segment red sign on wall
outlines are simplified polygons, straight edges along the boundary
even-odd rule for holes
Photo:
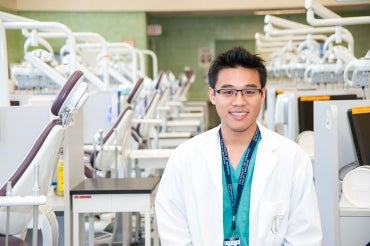
[[[147,34],[151,36],[158,36],[162,34],[162,26],[159,24],[151,24],[147,26]]]

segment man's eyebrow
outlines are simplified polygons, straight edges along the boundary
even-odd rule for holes
[[[243,87],[246,89],[254,89],[259,87],[255,84],[247,84]],[[226,89],[230,88],[232,89],[236,88],[232,85],[228,84],[225,84],[221,86],[220,89]]]
[[[225,84],[220,87],[220,88],[224,89],[229,88],[233,88],[233,85],[227,84]]]
[[[246,88],[257,88],[257,85],[255,84],[248,84],[247,83]]]

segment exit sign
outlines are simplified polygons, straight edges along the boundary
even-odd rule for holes
[[[158,36],[162,34],[162,26],[159,24],[151,24],[147,26],[147,34],[151,36]]]

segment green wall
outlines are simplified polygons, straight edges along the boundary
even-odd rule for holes
[[[206,71],[198,66],[198,49],[201,47],[208,47],[214,49],[218,54],[219,50],[216,44],[228,42],[234,44],[240,42],[240,44],[250,49],[250,44],[255,42],[254,36],[256,32],[264,33],[264,16],[251,16],[241,15],[219,16],[195,16],[191,15],[183,16],[148,16],[148,24],[158,24],[162,25],[162,35],[149,37],[149,48],[153,50],[159,57],[159,68],[172,70],[176,74],[180,73],[186,65],[193,68],[197,75],[197,80],[190,89],[190,99],[199,100],[208,100],[208,95],[207,91],[208,87],[206,81],[202,78],[206,75]],[[355,44],[355,56],[359,58],[365,56],[370,47],[370,37],[367,33],[370,28],[369,24],[364,25],[345,26],[353,35]],[[278,17],[302,23],[307,24],[305,14],[300,14],[296,15],[283,15]],[[344,17],[357,16],[370,16],[370,11],[357,11],[359,12],[339,13],[337,14]]]
[[[119,42],[125,39],[134,39],[136,47],[143,49],[147,49],[146,20],[146,14],[142,12],[132,12],[128,13],[114,12],[106,12],[102,13],[98,12],[21,12],[16,13],[19,15],[28,18],[40,21],[47,21],[58,22],[64,24],[74,32],[94,32],[100,34],[109,42]],[[18,62],[23,58],[23,46],[25,39],[21,34],[19,30],[11,30],[7,32],[8,53],[9,63]],[[54,50],[58,51],[65,42],[65,40],[58,39],[50,42]]]
[[[42,21],[56,21],[64,24],[74,32],[95,32],[103,36],[107,41],[116,42],[121,41],[126,38],[135,39],[137,47],[141,49],[147,49],[146,28],[146,14],[142,12],[132,12],[128,13],[118,12],[19,12],[19,15],[29,18]]]
[[[198,66],[198,49],[204,47],[216,50],[216,45],[217,41],[230,41],[237,40],[241,42],[246,41],[254,41],[255,32],[261,32],[263,29],[263,16],[168,16],[152,17],[148,18],[149,24],[158,24],[162,25],[162,35],[158,36],[149,37],[149,47],[159,56],[159,67],[165,70],[170,69],[176,74],[180,73],[186,66],[190,66],[196,73],[197,77],[196,81],[190,89],[190,99],[199,100],[208,100],[208,85],[206,79],[207,70]]]

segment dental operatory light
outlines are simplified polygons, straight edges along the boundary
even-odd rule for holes
[[[365,88],[369,88],[370,74],[370,57],[366,56],[365,57],[360,59],[356,59],[348,63],[345,68],[343,74],[344,82],[350,86],[356,88],[362,88],[363,92],[363,96],[364,100],[366,98],[365,93]]]

